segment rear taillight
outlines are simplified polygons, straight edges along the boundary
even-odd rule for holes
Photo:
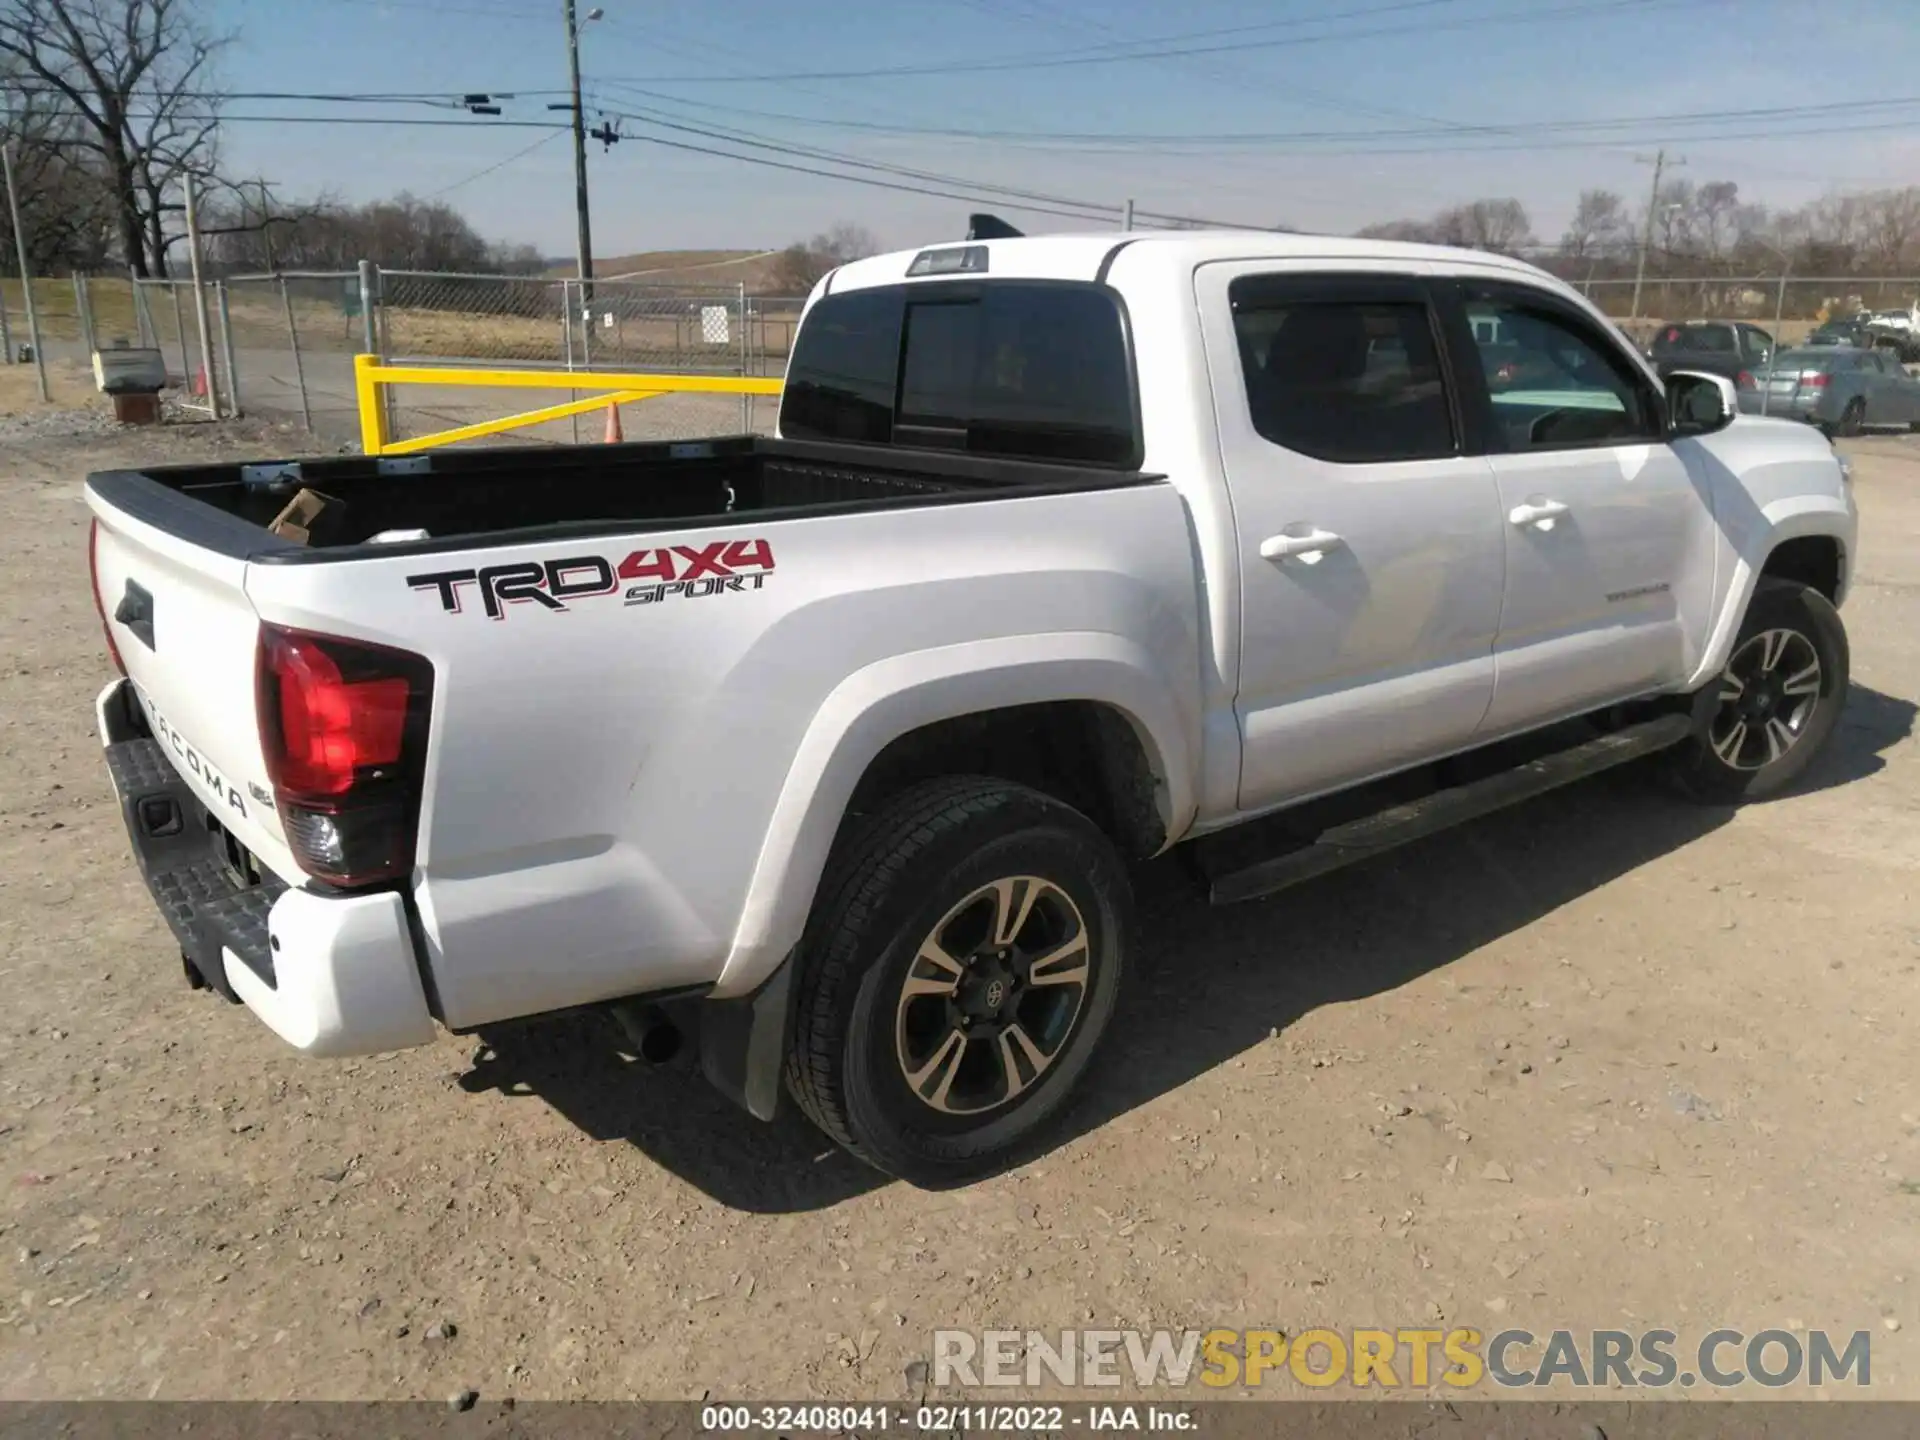
[[[433,679],[431,663],[417,654],[264,624],[260,632],[256,678],[258,717],[265,760],[288,843],[301,867],[321,879],[347,888],[403,879],[413,868]]]
[[[1756,388],[1753,375],[1749,371],[1741,370],[1736,374],[1735,381],[1737,388],[1744,389]]]
[[[1829,376],[1821,371],[1802,376],[1801,383],[1805,386],[1815,388],[1825,388],[1829,381]]]
[[[90,585],[110,657],[117,671],[124,677],[127,673],[116,643],[112,634],[100,587],[98,560],[98,550],[100,531],[99,521],[96,517],[91,521],[88,545],[88,552]]]

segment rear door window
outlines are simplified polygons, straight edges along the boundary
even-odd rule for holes
[[[1281,277],[1245,276],[1232,282],[1229,295],[1252,426],[1266,440],[1295,452],[1347,465],[1440,458],[1456,453],[1458,445],[1430,312],[1423,293],[1405,287],[1405,298],[1366,295],[1364,285],[1347,298],[1337,279],[1304,288]]]
[[[885,287],[822,298],[801,327],[782,405],[781,433],[793,438],[842,439],[1097,465],[1137,466],[1140,454],[1131,356],[1122,312],[1112,292],[1089,284],[1008,280]]]

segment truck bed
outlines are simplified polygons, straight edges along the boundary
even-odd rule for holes
[[[1141,472],[945,453],[745,436],[672,443],[495,448],[386,458],[358,456],[101,472],[88,477],[89,488],[124,513],[230,558],[274,564],[468,548],[483,538],[508,543],[525,539],[692,526],[746,513],[784,518],[1108,488],[1147,481]],[[280,536],[267,528],[303,487],[329,499],[306,544]],[[375,536],[425,530],[426,538],[374,540]]]

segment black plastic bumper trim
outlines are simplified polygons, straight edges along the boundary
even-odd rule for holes
[[[149,737],[136,737],[109,744],[105,750],[109,770],[137,862],[158,907],[181,946],[184,959],[206,984],[236,1004],[240,1000],[228,977],[224,953],[230,952],[270,988],[277,986],[268,922],[272,905],[287,887],[268,872],[258,885],[242,888],[230,876],[223,854],[225,833],[210,825],[207,810],[172,765],[161,744]]]

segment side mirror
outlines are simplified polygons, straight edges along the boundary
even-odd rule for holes
[[[1733,382],[1725,377],[1704,372],[1674,371],[1666,382],[1671,435],[1678,436],[1712,433],[1729,425],[1738,412],[1738,394]]]

